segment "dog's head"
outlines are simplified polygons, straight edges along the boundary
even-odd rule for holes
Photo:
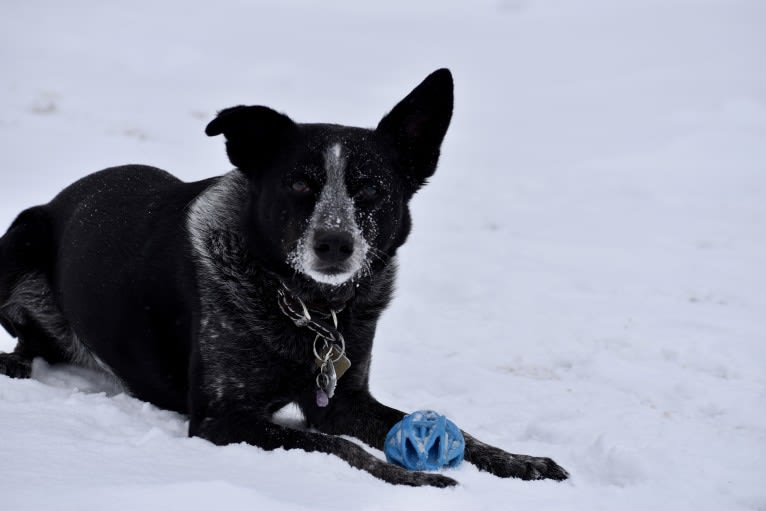
[[[228,158],[249,180],[249,200],[242,219],[253,254],[284,279],[299,278],[330,287],[341,286],[370,273],[393,256],[410,232],[409,200],[435,171],[442,142],[451,118],[453,106],[453,86],[450,71],[442,69],[431,74],[383,118],[375,130],[324,124],[297,124],[286,116],[264,106],[239,106],[223,110],[206,128],[208,136],[225,135]]]

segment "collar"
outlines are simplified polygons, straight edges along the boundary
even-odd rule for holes
[[[340,288],[323,292],[315,287],[305,284],[300,281],[294,282],[289,286],[283,279],[277,279],[278,290],[278,294],[284,295],[287,301],[294,305],[298,311],[303,312],[304,307],[311,316],[320,318],[329,319],[333,311],[338,314],[344,310],[349,302],[353,299],[355,293],[353,284],[349,284],[350,288]]]
[[[345,354],[345,341],[338,328],[338,320],[337,316],[340,311],[329,307],[329,313],[325,316],[323,311],[308,307],[299,297],[294,294],[283,283],[277,292],[277,300],[280,310],[299,328],[305,327],[316,334],[313,344],[314,361],[319,370],[316,379],[316,405],[323,408],[328,405],[335,392],[337,381],[352,364]]]
[[[347,306],[345,301],[339,306],[334,306],[328,303],[320,305],[313,303],[308,305],[282,282],[277,292],[277,302],[282,313],[294,322],[297,327],[307,327],[323,338],[332,343],[337,343],[342,337],[338,330],[338,315]]]

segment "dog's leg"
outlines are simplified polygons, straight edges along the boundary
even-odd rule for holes
[[[356,437],[373,447],[383,450],[386,435],[391,427],[403,417],[404,413],[381,404],[368,393],[361,392],[336,395],[329,407],[320,409],[308,403],[302,407],[309,423],[321,431],[332,434],[344,434]],[[549,458],[512,454],[479,441],[469,434],[463,432],[465,440],[465,460],[473,464],[480,470],[488,472],[499,477],[512,477],[526,480],[539,479],[565,480],[569,474]]]
[[[348,435],[356,437],[372,447],[383,450],[386,435],[393,426],[405,416],[404,412],[386,406],[380,403],[367,392],[362,391],[354,392],[345,391],[337,394],[326,408],[318,408],[312,400],[300,403],[303,412],[309,425],[325,433],[336,435]]]
[[[236,411],[216,418],[210,417],[199,419],[192,418],[189,432],[190,436],[199,436],[219,445],[240,442],[245,442],[269,450],[280,448],[289,449],[300,449],[310,452],[321,452],[336,455],[353,467],[363,470],[388,483],[413,486],[425,486],[446,487],[456,485],[454,480],[441,475],[412,472],[378,459],[359,446],[343,438],[289,428],[276,424],[254,412]]]

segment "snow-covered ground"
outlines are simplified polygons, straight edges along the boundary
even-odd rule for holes
[[[403,250],[397,298],[380,325],[372,373],[372,389],[381,400],[406,410],[429,408],[441,411],[481,439],[515,452],[552,456],[572,473],[565,483],[501,480],[464,465],[452,474],[462,485],[450,490],[391,487],[329,456],[292,451],[265,452],[245,445],[218,447],[186,436],[186,418],[110,391],[95,375],[37,363],[33,380],[0,379],[0,504],[2,510],[93,509],[397,509],[766,510],[766,156],[766,4],[760,0],[527,0],[339,2],[28,1],[0,5],[0,223],[3,230],[22,208],[46,201],[72,180],[109,165],[131,162],[155,164],[190,181],[229,170],[221,140],[204,137],[203,128],[218,109],[240,103],[273,105],[300,120],[371,126],[432,69],[450,66],[456,79],[456,110],[437,175],[413,201],[414,233]],[[12,340],[2,333],[0,350],[12,350]]]

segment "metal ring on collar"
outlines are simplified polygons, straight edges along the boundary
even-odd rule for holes
[[[338,340],[339,338],[340,344],[339,354],[336,358],[332,359],[333,364],[334,363],[340,360],[345,354],[345,341],[343,336],[340,331],[336,331],[337,335]]]
[[[317,340],[322,339],[324,344],[323,348],[327,348],[328,344],[327,340],[323,338],[320,334],[317,334],[314,340],[313,345],[313,353],[317,360],[325,362],[328,358],[332,350],[328,350],[326,356],[320,356],[319,352],[317,348]]]

